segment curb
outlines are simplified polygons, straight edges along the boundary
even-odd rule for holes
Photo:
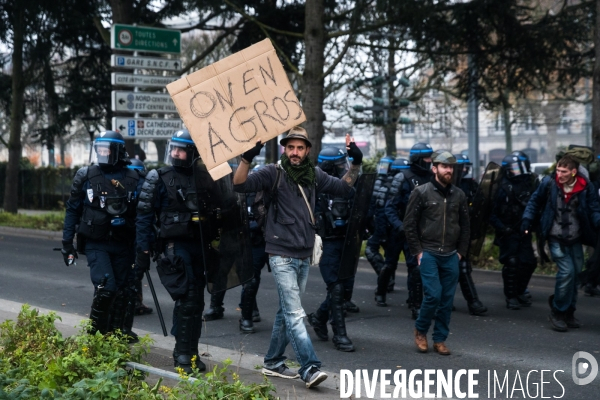
[[[10,227],[6,226],[0,226],[0,235],[10,235],[35,238],[53,240],[62,240],[62,231],[52,231],[32,229]]]

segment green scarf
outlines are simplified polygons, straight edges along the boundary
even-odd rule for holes
[[[289,159],[285,153],[280,157],[282,167],[286,173],[286,175],[294,184],[298,184],[304,187],[310,187],[314,185],[316,176],[315,173],[315,167],[311,160],[307,157],[302,161],[300,165],[292,165]]]

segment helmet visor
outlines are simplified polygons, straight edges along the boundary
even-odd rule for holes
[[[506,166],[508,174],[513,177],[519,176],[523,174],[523,171],[519,162],[514,162],[512,163],[511,163]]]
[[[349,161],[345,158],[344,162],[336,163],[335,166],[336,176],[339,178],[343,177],[348,171],[349,169]]]
[[[391,166],[392,162],[388,160],[380,160],[380,161],[377,168],[377,173],[380,174],[388,174],[389,171]]]
[[[178,167],[191,167],[193,162],[194,154],[194,148],[190,146],[184,145],[178,142],[169,141],[166,147],[166,151],[164,160],[165,164],[167,164]]]
[[[102,166],[111,165],[115,165],[118,160],[118,144],[107,141],[95,140],[93,146],[93,150],[90,155],[90,164],[94,164]]]

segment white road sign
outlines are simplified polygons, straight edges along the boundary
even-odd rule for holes
[[[112,54],[111,57],[111,66],[115,67],[131,69],[153,69],[160,70],[177,71],[181,69],[181,64],[180,59],[171,59],[152,57],[139,57],[119,55]]]
[[[177,109],[169,94],[159,94],[143,92],[112,91],[111,100],[112,111],[118,111],[138,113],[177,113]]]
[[[170,138],[176,131],[184,128],[182,120],[178,119],[163,119],[141,118],[113,117],[112,122],[113,129],[118,129],[125,137],[125,135],[138,138]]]
[[[179,79],[179,77],[175,76],[164,76],[142,75],[138,75],[119,73],[111,73],[111,81],[112,85],[130,86],[143,87],[158,87],[162,88],[166,87],[166,85]]]

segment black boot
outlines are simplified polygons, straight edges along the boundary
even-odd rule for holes
[[[175,368],[182,368],[188,374],[192,374],[194,365],[199,371],[203,371],[207,368],[199,359],[198,342],[201,335],[202,317],[202,311],[204,304],[202,293],[195,290],[190,290],[186,296],[181,300],[177,312],[177,331],[175,348],[173,354]]]
[[[137,297],[136,295],[136,291],[130,288],[125,291],[127,296],[126,299],[124,324],[122,329],[123,333],[129,337],[129,343],[137,343],[139,340],[138,335],[132,330],[135,312],[136,306],[136,301]]]
[[[367,259],[373,268],[377,275],[379,275],[385,264],[383,256],[377,251],[377,252],[374,251],[367,245],[365,249],[365,255]]]
[[[459,282],[463,296],[467,302],[470,314],[475,315],[481,315],[488,311],[478,298],[477,292],[471,274],[472,269],[469,261],[463,258],[459,264]]]
[[[528,307],[532,305],[531,296],[527,294],[527,287],[532,276],[537,266],[537,263],[523,263],[520,268],[518,276],[517,299],[519,302],[521,307]]]
[[[505,295],[507,308],[511,310],[518,310],[522,307],[518,299],[519,292],[518,281],[518,272],[519,264],[517,258],[511,257],[503,266],[502,270],[502,274],[504,285],[504,293]]]
[[[579,321],[574,315],[575,309],[574,307],[570,307],[565,314],[564,320],[568,328],[574,328],[572,329],[580,328],[581,326]]]
[[[553,305],[554,295],[550,295],[548,300],[550,308],[551,308],[551,312],[549,316],[549,320],[551,323],[552,329],[559,332],[564,332],[568,331],[568,326],[565,320],[565,314],[557,310]]]
[[[355,351],[354,347],[351,341],[347,336],[343,310],[344,296],[344,291],[342,283],[336,283],[333,287],[330,294],[331,300],[330,311],[332,320],[331,324],[334,336],[333,336],[332,340],[337,350],[348,352]]]
[[[375,299],[377,306],[383,307],[387,307],[386,298],[387,290],[390,279],[393,275],[395,271],[391,266],[386,265],[381,271],[378,277],[377,284],[377,288],[375,294]]]
[[[394,291],[395,283],[395,274],[391,276],[390,279],[387,289],[387,292],[390,293]]]
[[[600,290],[596,285],[590,284],[589,283],[585,285],[584,289],[584,293],[588,296],[594,297],[595,296],[600,296]]]
[[[407,278],[408,282],[409,296],[407,303],[411,311],[411,318],[415,321],[418,317],[423,298],[423,287],[420,272],[420,268],[417,266],[409,269]]]
[[[211,295],[210,307],[204,314],[204,320],[209,321],[221,319],[224,317],[224,313],[223,302],[226,291],[221,291]]]
[[[242,333],[254,333],[253,322],[253,315],[254,307],[256,299],[256,294],[258,286],[258,282],[254,277],[252,280],[244,285],[242,293],[241,306],[241,312],[242,316],[239,322],[239,328]]]
[[[352,298],[353,290],[351,289],[345,289],[344,294],[344,310],[351,313],[358,313],[360,310],[358,306],[351,300]]]
[[[314,313],[309,314],[307,319],[309,323],[313,328],[318,338],[323,341],[328,341],[328,333],[327,324],[329,317],[326,313],[322,312],[320,308]]]
[[[96,291],[93,301],[90,313],[91,327],[89,333],[94,334],[98,331],[103,334],[109,333],[111,327],[110,322],[112,304],[116,296],[116,292],[106,290],[102,287],[105,285],[100,285]]]

